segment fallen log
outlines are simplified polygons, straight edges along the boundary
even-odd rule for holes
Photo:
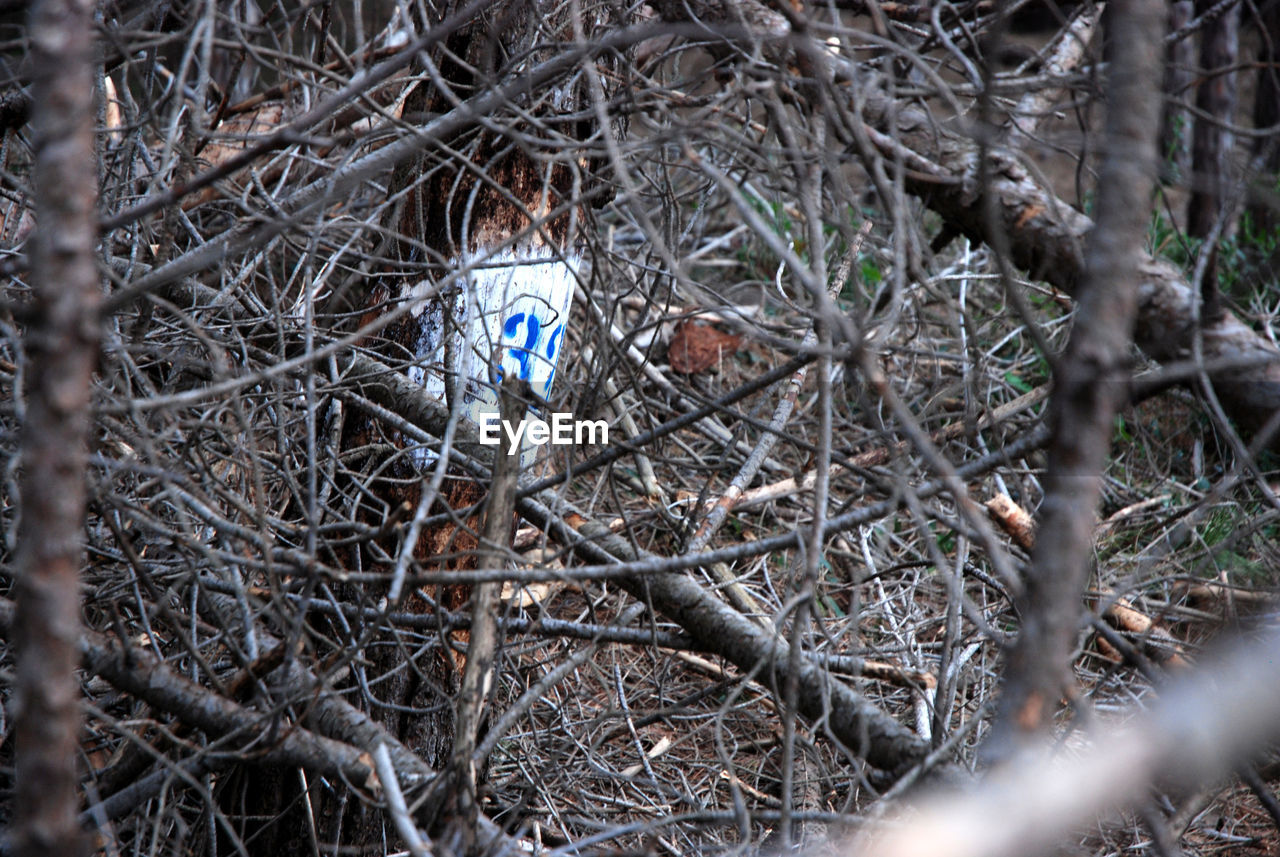
[[[1041,183],[1023,163],[1019,152],[996,147],[983,152],[973,140],[946,128],[922,111],[897,102],[882,92],[874,92],[863,101],[862,119],[877,133],[871,138],[886,155],[906,162],[905,188],[944,218],[947,226],[976,241],[1007,247],[1011,261],[1034,279],[1044,281],[1074,297],[1083,278],[1085,237],[1095,224]],[[1223,310],[1213,317],[1201,318],[1199,292],[1178,266],[1143,252],[1139,265],[1139,304],[1134,336],[1136,344],[1152,359],[1162,363],[1198,357],[1209,367],[1204,373],[1228,415],[1249,431],[1257,431],[1280,410],[1280,349],[1230,311]],[[1247,363],[1257,367],[1247,373],[1234,368]],[[987,215],[986,198],[994,202]]]

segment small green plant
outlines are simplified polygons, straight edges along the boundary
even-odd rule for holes
[[[1024,379],[1021,374],[1010,371],[1005,373],[1004,380],[1008,385],[1022,394],[1030,393],[1035,387]]]
[[[1266,565],[1253,558],[1246,556],[1236,551],[1225,550],[1214,553],[1212,559],[1212,565],[1219,574],[1224,573],[1233,581],[1242,584],[1252,586],[1268,586],[1271,582],[1271,575]]]
[[[870,286],[878,285],[883,279],[881,268],[874,256],[868,255],[862,255],[859,259],[859,267],[861,276],[864,283]]]
[[[1185,114],[1176,114],[1172,120],[1168,141],[1161,166],[1161,180],[1167,184],[1178,184],[1182,179],[1179,156],[1186,146],[1188,118]]]
[[[1220,286],[1224,293],[1241,297],[1245,290],[1265,286],[1274,276],[1271,266],[1280,255],[1280,235],[1276,231],[1257,224],[1251,212],[1246,211],[1241,216],[1234,233],[1219,244],[1218,261]]]
[[[1220,508],[1210,513],[1205,520],[1201,533],[1201,537],[1206,546],[1211,547],[1220,543],[1234,532],[1235,526],[1235,516],[1230,509]]]
[[[1162,209],[1157,209],[1148,229],[1148,251],[1154,256],[1163,258],[1181,267],[1185,267],[1193,263],[1198,249],[1198,240],[1186,237],[1169,218]]]
[[[736,255],[738,262],[754,277],[762,279],[771,279],[775,274],[781,261],[764,240],[758,238],[749,240],[737,249]],[[745,194],[744,197],[760,216],[766,220],[771,230],[786,243],[792,242],[794,224],[786,210],[785,204],[779,199],[767,200],[752,194]],[[797,256],[806,260],[806,249],[802,243],[792,245]]]
[[[1217,273],[1220,290],[1226,295],[1239,299],[1245,298],[1248,291],[1264,288],[1274,280],[1276,273],[1272,266],[1280,255],[1280,232],[1257,223],[1251,212],[1246,211],[1241,216],[1233,233],[1220,239],[1217,250]],[[1189,271],[1195,263],[1203,245],[1203,240],[1184,235],[1162,210],[1157,210],[1148,229],[1148,247],[1152,255],[1165,259]]]
[[[940,550],[945,554],[950,554],[956,549],[956,535],[954,531],[950,529],[946,529],[935,536],[936,542]]]
[[[1131,431],[1130,431],[1123,415],[1117,414],[1114,419],[1114,435],[1113,444],[1128,443],[1133,442],[1133,436]]]

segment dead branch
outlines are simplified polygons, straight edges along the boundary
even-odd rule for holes
[[[176,673],[149,650],[115,643],[94,631],[84,631],[78,649],[86,669],[141,700],[213,736],[229,739],[245,759],[262,764],[300,767],[328,776],[343,779],[361,788],[377,789],[377,779],[370,755],[364,751],[280,721],[280,715],[253,711],[222,697]],[[13,632],[16,610],[14,603],[0,598],[0,631],[7,637]]]
[[[862,104],[864,119],[936,166],[936,172],[949,180],[940,182],[905,175],[905,186],[961,233],[982,242],[996,229],[1007,239],[1013,262],[1036,279],[1041,279],[1077,297],[1086,271],[1085,239],[1095,223],[1040,184],[1015,151],[996,149],[988,151],[987,186],[983,187],[978,148],[972,142],[938,124],[924,113],[873,91]],[[1230,312],[1196,326],[1198,294],[1179,267],[1141,252],[1135,273],[1139,307],[1134,330],[1134,341],[1152,358],[1165,363],[1189,358],[1199,337],[1204,363],[1256,361],[1263,365],[1253,372],[1213,371],[1208,375],[1229,414],[1251,429],[1259,429],[1280,407],[1280,349]],[[998,222],[988,225],[982,200],[992,198]]]
[[[789,658],[788,643],[725,605],[692,579],[680,574],[663,573],[621,582],[631,593],[681,625],[691,636],[710,651],[728,659],[746,673],[755,676],[778,695]],[[874,766],[892,773],[901,773],[924,758],[928,748],[924,741],[844,684],[832,681],[814,663],[805,661],[797,678],[800,692],[799,707],[803,716],[824,722],[835,737]],[[596,562],[636,561],[646,558],[608,529],[584,517],[576,532],[540,503],[521,502],[521,511],[581,556]]]
[[[1161,692],[1161,698],[1151,709],[1123,727],[1099,728],[1079,750],[1050,754],[1039,748],[1022,752],[976,786],[936,796],[900,814],[847,846],[849,853],[871,857],[930,855],[996,857],[1044,852],[1080,826],[1144,799],[1153,783],[1171,789],[1191,787],[1224,776],[1279,736],[1280,710],[1280,635],[1272,632],[1257,642],[1243,644]]]

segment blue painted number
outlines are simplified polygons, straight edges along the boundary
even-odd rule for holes
[[[522,322],[526,324],[526,336],[523,346],[507,349],[520,364],[519,377],[524,380],[529,380],[531,368],[531,362],[537,342],[541,324],[537,317],[532,314],[516,313],[507,320],[504,326],[504,338],[515,338]]]
[[[561,338],[564,330],[564,325],[560,324],[555,327],[548,339],[546,350],[546,357],[550,366],[550,371],[545,384],[545,388],[543,392],[544,397],[549,391],[555,376],[556,368],[556,357]]]
[[[507,319],[503,328],[504,340],[517,341],[521,326],[525,326],[524,343],[519,346],[512,345],[506,349],[507,353],[519,363],[518,376],[525,381],[531,378],[534,361],[538,359],[537,349],[540,334],[543,330],[542,322],[532,313],[519,312]],[[543,396],[548,392],[554,379],[556,358],[564,332],[564,324],[559,324],[554,327],[546,338],[544,354],[550,369],[548,376],[543,384]],[[500,366],[498,376],[502,375]]]

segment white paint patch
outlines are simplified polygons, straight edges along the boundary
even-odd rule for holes
[[[465,274],[465,295],[454,305],[454,317],[466,333],[455,333],[454,344],[458,371],[464,381],[463,412],[477,426],[485,424],[487,415],[498,414],[496,386],[508,373],[528,381],[534,393],[546,400],[550,393],[568,331],[569,313],[581,258],[575,255],[553,253],[548,247],[519,247],[490,254],[473,253],[458,263]],[[445,359],[442,337],[443,315],[437,303],[426,311],[439,317],[421,319],[423,331],[415,351],[420,363],[409,368],[408,377],[442,400],[446,397],[443,373],[425,370],[422,364],[443,368]],[[524,464],[531,463],[535,447],[526,443],[521,451]],[[414,456],[417,464],[424,467],[434,458],[424,450]]]

